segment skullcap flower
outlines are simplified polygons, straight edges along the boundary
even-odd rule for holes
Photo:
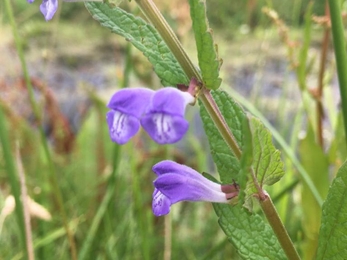
[[[154,91],[146,88],[127,88],[118,91],[113,95],[108,105],[111,110],[107,113],[106,118],[108,124],[111,140],[119,144],[125,144],[132,137],[137,133],[140,127],[140,118],[143,114],[150,100],[154,93]]]
[[[182,138],[189,128],[189,124],[184,117],[186,106],[190,103],[194,102],[194,97],[187,92],[184,92],[172,87],[167,87],[157,91],[153,96],[149,105],[144,115],[141,120],[141,124],[154,141],[160,144],[169,144],[177,142]]]
[[[153,140],[160,144],[170,144],[179,141],[184,135],[188,129],[189,124],[184,118],[185,109],[188,103],[194,102],[194,98],[191,94],[184,92],[172,87],[168,87],[155,91],[145,88],[130,88],[119,90],[113,95],[108,105],[111,110],[107,113],[106,117],[109,128],[111,140],[120,144],[124,144],[129,141],[131,137],[137,133],[141,125]]]
[[[46,21],[50,20],[52,19],[54,15],[57,10],[58,6],[58,0],[43,0],[40,6],[40,10],[41,12],[44,16]],[[28,3],[32,3],[35,1],[33,0],[27,0]]]
[[[168,160],[165,160],[154,165],[152,169],[153,171],[158,177],[153,183],[155,187],[153,195],[152,208],[154,215],[159,216],[169,214],[171,205],[181,201],[204,201],[220,203],[228,203],[228,200],[238,195],[238,188],[234,185],[224,185],[218,184],[209,180],[191,168],[187,166]]]

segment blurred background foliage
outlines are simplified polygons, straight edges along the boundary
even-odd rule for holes
[[[155,176],[151,171],[152,165],[167,158],[188,165],[199,171],[216,174],[196,107],[189,108],[187,117],[191,123],[189,132],[183,141],[174,146],[160,146],[152,142],[146,134],[141,132],[129,143],[120,147],[110,141],[105,120],[106,104],[113,93],[121,87],[147,86],[155,89],[161,87],[148,61],[123,39],[111,33],[94,21],[81,3],[59,2],[59,9],[53,21],[45,22],[39,10],[40,1],[29,4],[25,1],[14,0],[12,4],[28,67],[36,101],[43,119],[42,124],[55,169],[53,173],[43,147],[38,128],[39,123],[33,114],[4,4],[0,1],[0,105],[6,116],[6,123],[13,154],[23,166],[29,197],[40,205],[32,209],[32,239],[37,259],[73,259],[70,248],[74,246],[82,259],[238,259],[234,249],[225,239],[211,205],[207,203],[181,203],[174,206],[169,216],[156,218],[151,211],[152,182]],[[317,128],[307,137],[309,111],[302,104],[303,95],[298,78],[301,63],[305,81],[310,93],[310,110],[315,105],[314,90],[318,82],[322,37],[326,29],[324,23],[314,22],[308,25],[305,20],[310,0],[277,1],[265,0],[231,1],[217,1],[207,0],[208,14],[220,55],[224,61],[221,72],[226,90],[234,89],[276,128],[295,154],[302,157],[313,149],[322,149],[302,164],[309,170],[317,159],[325,161],[327,183],[322,189],[324,195],[327,185],[346,156],[345,146],[339,145],[344,136],[339,115],[339,99],[332,50],[329,46],[324,73],[324,146],[317,145]],[[301,207],[310,203],[292,159],[284,155],[286,177],[269,190],[292,239],[305,259],[313,259],[317,234],[317,225],[309,229],[306,225],[316,218],[317,207]],[[12,213],[14,204],[8,199],[11,193],[6,166],[3,159],[4,151],[0,150],[0,259],[23,259],[16,217]],[[188,0],[156,1],[158,6],[179,36],[192,59],[196,62]],[[313,3],[312,15],[319,17],[325,15],[325,1],[318,0]],[[141,15],[134,2],[124,2],[120,6],[136,14]],[[265,6],[277,12],[278,19],[271,19],[264,11]],[[64,222],[74,237],[75,245],[68,239]],[[307,32],[311,33],[308,50],[303,48]],[[20,158],[15,156],[16,142],[19,143]],[[301,58],[302,51],[308,56],[307,61]],[[63,208],[59,203],[59,192],[62,198]],[[341,1],[345,11],[346,1]],[[279,18],[283,26],[279,26]]]

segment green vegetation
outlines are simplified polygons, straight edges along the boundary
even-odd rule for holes
[[[122,3],[118,9],[111,10],[106,4],[91,2],[85,4],[60,2],[53,21],[45,22],[38,10],[38,0],[30,5],[24,1],[4,1],[0,3],[0,141],[0,259],[88,259],[286,259],[285,255],[297,260],[297,253],[304,259],[343,259],[347,254],[345,245],[347,208],[344,198],[347,191],[346,178],[346,100],[345,93],[346,69],[345,30],[341,13],[347,1],[329,1],[334,19],[329,23],[328,2],[303,0],[285,1],[258,0],[238,1],[208,1],[182,0],[167,4],[162,2],[157,5],[179,37],[167,40],[160,27],[150,25],[151,16],[144,20],[136,1]],[[204,84],[194,107],[189,107],[186,116],[191,126],[183,140],[175,145],[157,145],[143,130],[123,146],[111,142],[105,118],[108,99],[119,88],[144,86],[155,89],[168,85],[187,84],[192,75]],[[173,205],[169,216],[155,217],[152,212],[153,174],[151,167],[161,160],[172,160],[212,175],[211,179],[224,184],[237,183],[241,189],[240,196],[229,205],[200,202],[183,202]],[[178,39],[183,43],[175,49]]]

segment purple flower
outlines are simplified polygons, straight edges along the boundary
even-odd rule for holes
[[[149,105],[144,115],[141,120],[141,124],[154,141],[160,144],[170,144],[179,141],[184,135],[188,129],[189,123],[184,118],[185,109],[188,104],[194,102],[194,97],[187,92],[184,92],[172,87],[167,87],[157,91],[153,96]]]
[[[58,0],[43,0],[40,6],[40,10],[42,14],[43,14],[46,20],[47,21],[52,19],[58,7]],[[28,3],[32,3],[35,1],[33,0],[27,0]]]
[[[154,182],[155,189],[153,195],[152,209],[154,214],[158,216],[169,214],[171,205],[180,201],[205,201],[223,203],[227,203],[228,200],[238,195],[238,187],[234,185],[221,185],[213,182],[207,179],[191,168],[172,161],[167,160],[155,164],[152,169],[158,177]]]
[[[120,90],[113,95],[108,105],[111,110],[107,114],[106,118],[108,123],[110,136],[113,141],[119,144],[125,144],[133,136],[137,133],[140,127],[140,123],[152,138],[155,141],[160,144],[164,144],[173,143],[179,141],[187,131],[189,124],[184,118],[184,114],[186,105],[194,101],[194,97],[190,94],[172,87],[168,87],[155,91],[144,88],[131,88]]]
[[[40,6],[40,10],[41,12],[44,16],[46,20],[47,21],[52,19],[58,7],[58,0],[43,0]]]
[[[140,118],[143,114],[150,101],[150,100],[154,93],[154,91],[146,88],[128,88],[117,91],[112,97],[108,105],[111,110],[107,113],[106,118],[108,124],[111,140],[120,144],[125,144],[132,137],[137,133],[140,127]]]

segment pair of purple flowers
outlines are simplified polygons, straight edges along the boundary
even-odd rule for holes
[[[40,6],[40,10],[42,14],[43,14],[46,20],[47,21],[52,19],[58,7],[58,0],[43,0]],[[28,3],[32,3],[35,1],[33,0],[27,0]]]
[[[125,144],[137,133],[141,125],[155,142],[162,144],[170,144],[179,141],[184,135],[188,129],[189,124],[184,118],[185,108],[189,103],[193,103],[195,99],[190,93],[181,91],[175,88],[168,87],[157,91],[144,88],[132,88],[120,90],[113,95],[108,105],[111,110],[107,114],[106,118],[108,123],[110,136],[113,141],[119,144]],[[152,207],[153,213],[157,216],[169,214],[171,205],[181,201],[204,201],[226,203],[230,199],[238,195],[238,187],[235,185],[221,185],[213,182],[205,178],[200,174],[191,168],[171,161],[162,161],[155,165],[151,168],[158,177],[154,182],[155,189],[153,195]],[[58,0],[43,0],[40,6],[40,10],[47,21],[52,19],[58,7]],[[27,0],[30,4],[35,0]]]
[[[168,87],[155,91],[145,88],[128,88],[117,91],[112,97],[108,105],[111,110],[107,114],[106,118],[108,123],[110,136],[113,141],[119,144],[125,144],[137,133],[141,125],[153,140],[160,144],[170,144],[179,141],[184,135],[188,129],[189,124],[184,118],[185,109],[188,104],[194,102],[195,98],[187,92],[184,92],[172,87]]]
[[[196,100],[190,93],[181,91],[172,87],[168,87],[155,91],[144,88],[135,88],[123,89],[115,93],[107,106],[111,109],[107,114],[106,118],[108,123],[110,136],[113,141],[119,144],[124,144],[137,133],[141,125],[147,132],[153,140],[160,144],[175,143],[181,139],[188,129],[189,124],[184,118],[185,109],[188,103],[192,103]],[[158,178],[153,182],[155,189],[153,195],[152,207],[153,213],[158,216],[169,214],[171,205],[181,201],[204,201],[226,203],[238,194],[238,187],[235,185],[221,185],[213,182],[207,179],[191,168],[171,161],[163,161],[154,165],[152,169]]]

